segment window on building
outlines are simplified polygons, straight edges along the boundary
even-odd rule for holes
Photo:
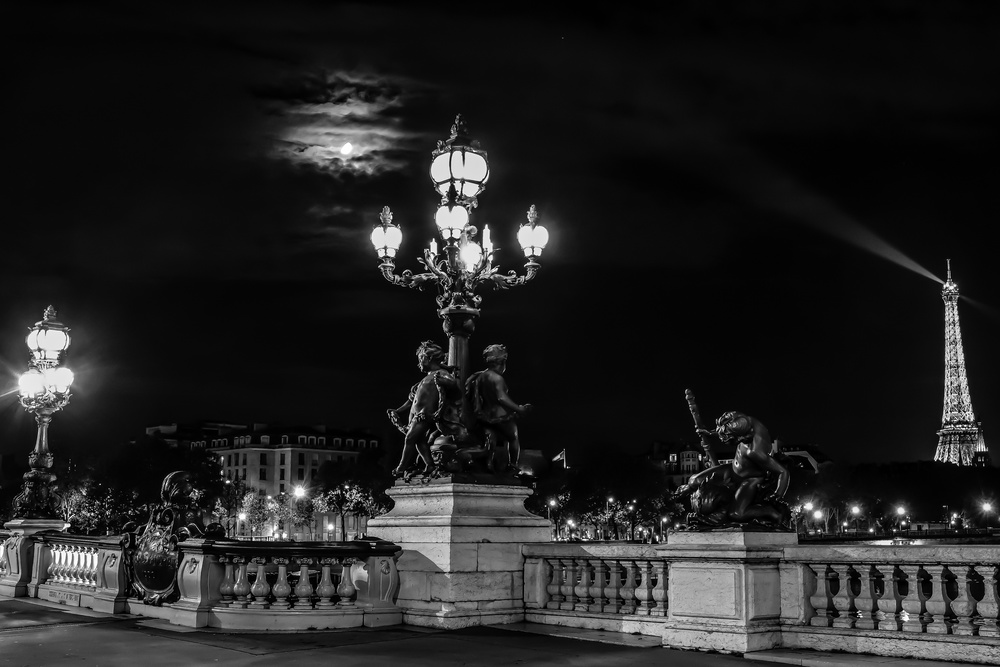
[[[281,438],[281,444],[288,444],[288,436],[286,435],[282,435]]]
[[[260,465],[265,466],[263,465],[267,465],[267,453],[260,453]]]
[[[325,437],[319,437],[318,441],[319,445],[325,446],[326,442],[326,441]]]
[[[315,445],[317,441],[315,436],[310,436],[308,439],[308,444],[311,445]]]
[[[286,455],[283,451],[280,455],[279,464],[281,465],[285,465],[286,461]]]
[[[279,487],[280,487],[279,490],[280,493],[284,493],[285,491],[285,484],[280,484]]]
[[[677,454],[675,453],[671,453],[669,456],[669,460],[672,462],[676,462],[677,460]]]
[[[297,478],[300,482],[304,480],[304,469],[302,468],[298,468],[297,474]]]
[[[280,467],[279,472],[279,477],[280,481],[285,479],[285,469]]]
[[[333,446],[339,448],[341,445],[341,438],[338,437],[333,439]]]
[[[365,448],[366,444],[366,441],[363,439],[359,439],[358,442],[358,447],[361,448]]]
[[[310,478],[311,480],[315,480],[317,475],[317,469],[314,468],[310,470]]]
[[[306,436],[299,436],[298,439],[298,443],[301,444],[306,444],[307,439]]]
[[[247,453],[244,452],[242,455],[242,465],[245,466],[247,465]]]
[[[349,448],[353,448],[354,444],[354,442],[352,438],[348,438],[347,440],[346,438],[346,446]]]
[[[267,469],[265,468],[260,468],[259,474],[259,478],[262,482],[267,480]]]
[[[269,443],[269,436],[265,435],[261,435],[261,444],[264,445],[268,445]]]
[[[305,453],[299,451],[298,456],[298,465],[300,466],[304,466],[305,464]]]

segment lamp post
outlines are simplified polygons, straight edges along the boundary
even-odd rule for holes
[[[988,502],[983,502],[981,506],[983,512],[985,516],[985,524],[988,531],[990,527],[990,518],[989,516],[993,509],[992,503]]]
[[[51,305],[43,312],[43,318],[30,329],[25,341],[31,353],[28,370],[19,377],[19,394],[21,406],[35,415],[37,431],[34,449],[29,455],[29,471],[25,473],[22,489],[13,502],[13,513],[16,518],[53,520],[57,518],[57,497],[51,488],[56,476],[50,470],[54,462],[48,443],[48,430],[53,414],[66,406],[70,398],[70,387],[74,379],[71,369],[61,365],[71,341],[68,328],[56,319],[56,311]]]
[[[239,512],[238,517],[239,521],[243,523],[243,526],[237,526],[237,532],[238,536],[242,534],[245,530],[245,526],[247,515],[245,512]],[[252,538],[252,527],[251,529],[251,540]]]
[[[400,274],[395,273],[395,257],[402,241],[402,232],[388,206],[380,213],[380,224],[374,227],[370,238],[381,262],[379,268],[386,280],[395,285],[421,289],[434,284],[438,289],[437,306],[449,343],[448,364],[456,369],[463,387],[468,375],[468,342],[480,313],[481,296],[476,292],[485,288],[504,289],[522,285],[533,279],[540,267],[538,260],[548,240],[548,232],[539,222],[534,204],[528,210],[527,221],[521,225],[516,237],[527,260],[525,274],[519,276],[513,271],[503,275],[493,263],[495,251],[488,226],[484,225],[481,232],[470,224],[470,214],[478,205],[477,196],[483,192],[490,173],[486,152],[470,137],[464,120],[458,114],[447,139],[439,142],[431,157],[430,176],[434,188],[441,198],[434,219],[443,245],[440,249],[434,238],[418,260],[427,271],[416,274],[406,269]]]
[[[547,517],[551,523],[551,517],[552,509],[556,507],[557,504],[555,499],[550,499],[547,504]],[[554,542],[557,538],[557,528],[553,523],[552,530],[552,539]]]

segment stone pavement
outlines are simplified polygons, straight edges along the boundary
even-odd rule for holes
[[[85,664],[95,666],[139,665],[146,667],[165,665],[314,665],[324,663],[347,667],[387,664],[438,667],[472,665],[479,667],[526,665],[569,665],[584,667],[735,667],[767,667],[766,663],[735,656],[660,648],[657,641],[645,637],[524,623],[449,631],[430,630],[411,626],[302,633],[249,633],[183,628],[152,619],[145,620],[132,616],[109,616],[47,602],[4,599],[0,601],[0,665],[48,666]],[[812,667],[842,667],[846,665],[904,667],[958,667],[959,663],[950,663],[800,651],[776,650],[753,655],[770,661]]]

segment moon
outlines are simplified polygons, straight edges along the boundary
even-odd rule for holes
[[[349,155],[353,151],[353,147],[350,142],[346,142],[340,149],[340,153],[345,156]]]

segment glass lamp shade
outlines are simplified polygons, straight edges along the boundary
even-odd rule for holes
[[[483,255],[482,249],[478,243],[474,242],[470,242],[460,249],[460,256],[468,271],[472,271],[478,266],[482,259]]]
[[[538,257],[548,242],[548,233],[545,227],[541,225],[524,224],[520,228],[517,235],[518,241],[523,250],[526,257]]]
[[[435,221],[444,239],[458,239],[469,222],[469,214],[466,208],[460,205],[442,205],[438,209],[435,215]]]
[[[371,236],[371,241],[377,253],[380,258],[391,258],[395,256],[401,244],[402,236],[400,228],[394,224],[374,226]]]
[[[433,155],[430,170],[430,175],[436,189],[442,196],[446,196],[453,185],[458,196],[473,198],[482,192],[489,177],[489,169],[486,153],[468,146],[451,145]]]
[[[65,367],[60,367],[52,369],[47,369],[43,371],[44,381],[47,388],[57,393],[66,393],[69,389],[74,379],[74,375],[71,370]]]
[[[46,321],[36,325],[29,333],[26,338],[26,344],[36,359],[54,360],[70,346],[70,338],[66,330],[62,328],[49,328]]]
[[[29,397],[34,397],[45,393],[45,380],[42,373],[36,369],[30,369],[20,376],[18,383],[20,396]]]

